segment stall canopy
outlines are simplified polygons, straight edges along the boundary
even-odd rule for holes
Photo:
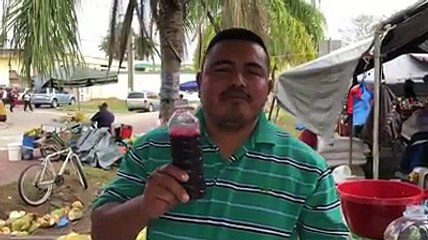
[[[198,86],[197,81],[187,81],[189,82],[185,82],[179,85],[179,90],[182,91],[196,91],[198,90]]]
[[[44,86],[58,86],[72,88],[88,87],[96,85],[100,85],[116,83],[118,82],[118,78],[116,73],[98,70],[94,69],[84,66],[76,66],[74,67],[70,67],[67,72],[63,67],[59,68],[55,71],[51,75],[44,84]]]
[[[407,79],[417,80],[422,82],[423,77],[425,77],[428,73],[428,63],[423,59],[428,59],[428,54],[406,54],[398,57],[390,61],[383,64],[382,70],[384,77],[383,81],[387,84],[391,84],[402,83]],[[367,82],[374,82],[374,69],[372,69],[358,76],[362,78],[365,78]]]
[[[312,61],[299,66],[280,75],[276,85],[275,92],[280,105],[300,119],[309,129],[327,138],[333,135],[335,120],[343,105],[343,101],[346,97],[352,78],[373,68],[374,64],[373,50],[374,40],[369,39],[338,50]],[[403,54],[414,53],[428,53],[428,26],[427,22],[428,16],[428,0],[423,0],[396,14],[380,24],[380,28],[383,32],[380,49],[382,62],[387,62]]]

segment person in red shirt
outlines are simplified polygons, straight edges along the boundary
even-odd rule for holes
[[[357,85],[353,86],[350,91],[347,100],[347,112],[350,117],[352,117],[353,111],[353,102],[354,98],[361,98],[362,92],[358,83]]]

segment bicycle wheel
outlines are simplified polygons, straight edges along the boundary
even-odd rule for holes
[[[88,188],[88,185],[86,177],[84,173],[82,165],[79,158],[75,155],[73,155],[71,160],[73,165],[74,165],[77,172],[78,177],[81,184],[84,190]]]
[[[46,202],[49,198],[52,192],[54,180],[54,176],[50,170],[46,168],[41,164],[34,164],[27,167],[21,174],[18,181],[18,188],[19,194],[22,200],[27,204],[33,206],[37,206],[41,205]],[[30,180],[30,184],[26,185],[26,180]],[[32,176],[33,172],[36,176]]]

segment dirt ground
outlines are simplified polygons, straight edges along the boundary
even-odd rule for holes
[[[83,218],[75,222],[69,224],[63,228],[58,228],[56,227],[44,229],[39,229],[31,235],[43,236],[44,235],[55,236],[67,234],[72,231],[80,233],[90,233],[90,210],[92,205],[92,201],[104,185],[111,180],[115,173],[113,170],[109,171],[87,167],[84,168],[88,181],[89,189],[84,190],[77,179],[76,175],[72,174],[65,176],[65,180],[63,185],[54,189],[54,191],[49,201],[38,207],[32,207],[27,205],[20,199],[16,182],[0,187],[0,219],[7,219],[10,212],[14,210],[22,210],[28,212],[36,213],[42,216],[57,208],[69,205],[76,200],[80,200],[84,205],[84,213]],[[69,173],[73,173],[71,169]]]

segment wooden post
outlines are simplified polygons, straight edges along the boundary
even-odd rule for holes
[[[276,86],[275,81],[275,76],[276,66],[275,66],[272,71],[271,76],[271,80],[274,85],[273,94],[273,98],[271,102],[270,108],[268,116],[268,119],[269,121],[272,120],[272,115],[274,110],[274,106],[277,100],[275,94],[276,91],[275,90]]]

